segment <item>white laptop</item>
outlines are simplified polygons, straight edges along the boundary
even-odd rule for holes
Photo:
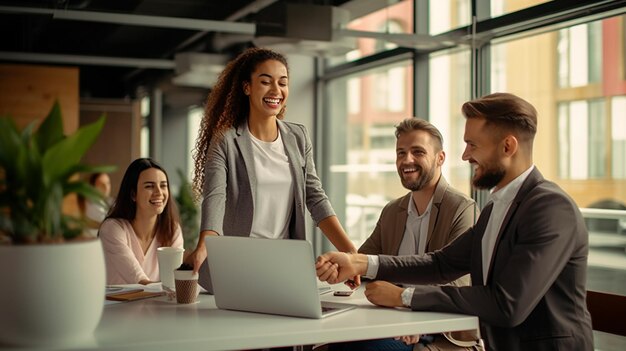
[[[241,237],[207,236],[205,240],[210,277],[216,304],[219,308],[225,309],[312,318],[322,318],[355,308],[355,305],[325,302],[321,302],[314,265],[315,261],[310,243],[304,240],[278,240]]]

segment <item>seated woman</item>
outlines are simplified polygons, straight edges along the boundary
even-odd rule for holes
[[[125,173],[116,199],[109,214],[100,227],[99,235],[103,246],[107,273],[107,284],[130,284],[134,283],[147,284],[160,280],[158,271],[157,248],[162,246],[183,247],[183,239],[177,209],[174,201],[170,197],[168,177],[164,169],[152,159],[142,158],[134,161],[130,164]]]

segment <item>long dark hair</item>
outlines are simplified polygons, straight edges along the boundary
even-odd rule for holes
[[[283,55],[268,49],[258,48],[249,48],[227,64],[214,87],[209,94],[196,144],[193,153],[194,164],[193,189],[196,196],[201,194],[204,183],[204,171],[209,147],[220,140],[226,130],[244,124],[249,116],[249,98],[244,93],[244,82],[250,82],[252,74],[259,65],[269,60],[274,60],[282,63],[288,71],[289,67],[286,59]],[[276,116],[280,119],[284,119],[284,108]]]
[[[167,178],[168,198],[165,207],[162,213],[158,215],[155,227],[155,235],[159,243],[163,246],[172,246],[174,234],[179,226],[179,216],[176,204],[172,199],[169,182],[169,177],[165,169],[152,159],[148,158],[140,158],[133,161],[128,167],[123,177],[118,194],[107,218],[125,219],[131,221],[135,219],[137,209],[136,203],[133,199],[137,192],[138,180],[141,173],[146,170],[151,168],[155,168],[163,172]]]

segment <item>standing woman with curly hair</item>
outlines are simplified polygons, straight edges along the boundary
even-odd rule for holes
[[[283,121],[289,90],[288,64],[284,56],[268,49],[252,48],[245,51],[227,65],[209,95],[194,152],[195,170],[193,184],[195,192],[202,197],[202,215],[200,239],[194,252],[185,259],[187,263],[193,264],[195,272],[199,270],[207,255],[203,238],[207,235],[245,236],[278,239],[305,239],[305,205],[320,229],[337,249],[346,252],[357,252],[343,229],[323,189],[315,170],[310,139],[304,125]]]

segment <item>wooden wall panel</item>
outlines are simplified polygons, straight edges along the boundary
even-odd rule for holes
[[[140,138],[141,120],[139,102],[128,100],[82,99],[80,106],[80,125],[91,124],[104,114],[106,118],[106,123],[96,143],[85,156],[84,162],[89,164],[108,165],[117,165],[117,170],[110,174],[112,188],[111,195],[116,196],[124,173],[128,165],[140,155]]]
[[[60,102],[64,120],[64,129],[66,133],[77,130],[79,123],[78,115],[79,107],[79,69],[74,67],[65,67],[1,64],[0,69],[0,115],[11,115],[19,126],[23,127],[34,120],[41,120],[47,115],[56,99]]]
[[[78,113],[79,109],[79,69],[74,67],[59,67],[49,66],[0,64],[0,115],[10,115],[20,127],[24,127],[33,121],[41,121],[49,112],[55,100],[60,102],[63,118],[64,130],[66,134],[76,131],[79,125]],[[71,195],[64,198],[63,213],[78,215],[80,213],[75,195]]]

